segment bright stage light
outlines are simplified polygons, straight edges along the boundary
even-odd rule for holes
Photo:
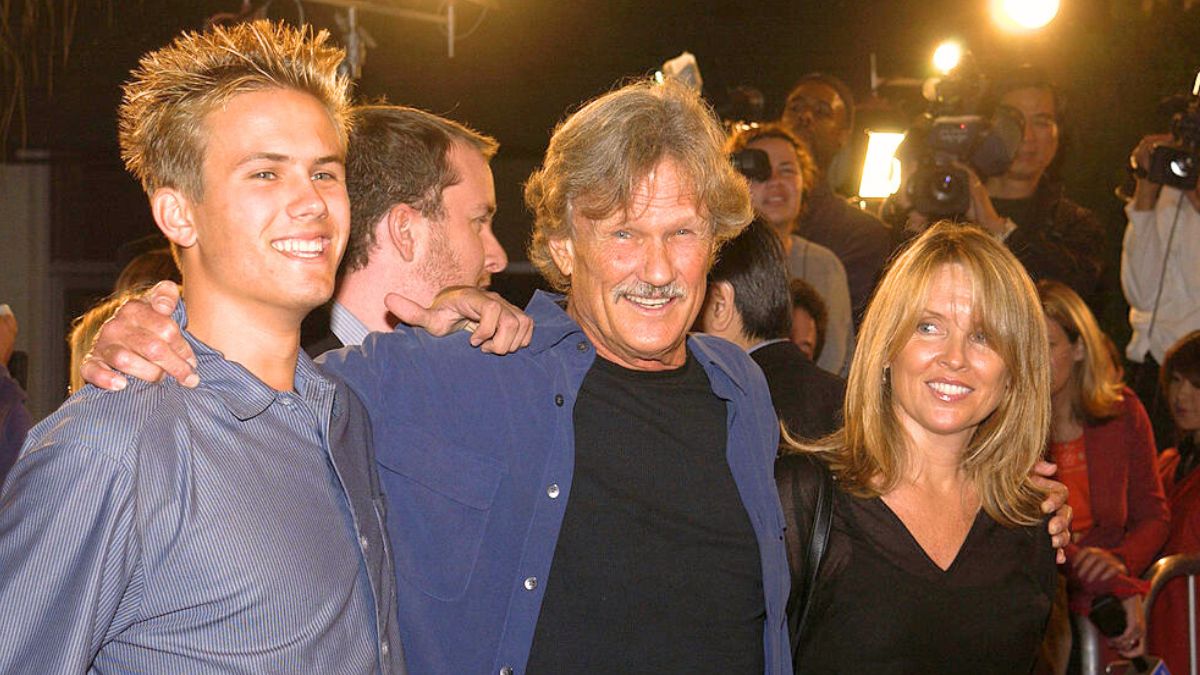
[[[957,66],[961,59],[963,54],[962,46],[958,43],[953,41],[946,41],[939,45],[936,49],[933,56],[933,64],[937,70],[943,74],[947,74]]]
[[[1024,31],[1030,31],[1039,29],[1047,25],[1057,15],[1060,4],[1059,0],[991,0],[993,19],[1001,26],[1009,30]]]
[[[895,156],[896,149],[906,135],[902,133],[868,131],[868,144],[858,196],[865,199],[880,199],[888,197],[899,189],[901,182],[901,169],[900,162]]]

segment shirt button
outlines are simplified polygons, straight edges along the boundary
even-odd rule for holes
[[[560,394],[556,394],[554,399],[556,406],[561,407],[563,406],[565,401],[564,397]]]
[[[538,583],[536,577],[529,577],[524,580],[524,589],[531,591],[536,589]]]
[[[557,499],[560,493],[560,487],[556,484],[550,484],[547,489],[547,495],[552,499]]]
[[[360,535],[359,540],[360,548],[365,552],[369,550],[369,541],[365,535]]]
[[[503,666],[499,671],[499,675],[513,675],[513,668],[509,666]]]
[[[380,649],[382,656],[386,658],[389,654],[390,649],[387,641],[382,641]]]
[[[588,347],[588,343],[585,341],[581,341],[577,343],[577,350],[581,352],[587,351]]]

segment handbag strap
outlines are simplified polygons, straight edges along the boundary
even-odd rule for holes
[[[826,467],[821,466],[821,480],[818,491],[806,559],[807,578],[803,594],[803,601],[793,643],[793,657],[798,659],[798,651],[810,612],[812,601],[816,588],[819,570],[828,541],[831,527],[834,485],[832,474]]]

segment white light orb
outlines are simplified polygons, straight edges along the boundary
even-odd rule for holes
[[[933,65],[941,73],[946,74],[955,68],[961,60],[963,52],[962,47],[958,42],[948,41],[939,45],[936,49],[933,56]]]
[[[992,0],[992,7],[993,16],[1000,25],[1011,30],[1030,31],[1039,29],[1045,26],[1054,19],[1058,12],[1060,4],[1059,0]]]

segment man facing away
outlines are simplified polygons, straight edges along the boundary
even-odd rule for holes
[[[819,368],[790,338],[792,327],[792,305],[782,249],[767,223],[757,220],[721,249],[717,262],[710,271],[708,290],[698,326],[701,331],[726,339],[746,350],[765,375],[776,412],[791,434],[799,438],[817,439],[840,428],[845,385],[842,379]]]
[[[499,147],[495,140],[448,119],[405,106],[368,105],[354,108],[347,160],[347,180],[351,206],[350,236],[334,300],[327,311],[315,311],[304,323],[304,347],[314,357],[332,348],[360,344],[368,332],[390,330],[396,321],[385,306],[385,294],[394,292],[422,306],[429,306],[439,291],[451,286],[488,286],[492,274],[502,272],[508,259],[491,228],[496,206],[494,182],[488,163]]]
[[[335,73],[344,53],[328,45],[326,35],[260,22],[187,34],[143,59],[126,88],[119,116],[122,156],[149,196],[153,217],[174,248],[186,285],[186,305],[175,310],[202,379],[195,389],[133,381],[121,396],[88,387],[33,430],[0,496],[0,623],[5,627],[0,672],[302,672],[371,673],[403,671],[395,625],[394,582],[377,471],[369,453],[370,432],[362,405],[345,385],[322,376],[299,348],[299,326],[306,313],[329,298],[347,234],[350,211],[343,178],[347,123],[347,81]]]

